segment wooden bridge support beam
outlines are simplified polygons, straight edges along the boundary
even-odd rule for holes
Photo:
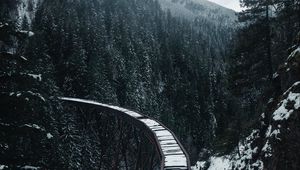
[[[125,133],[122,122],[126,122],[133,127],[138,128],[139,133],[141,133],[136,141],[135,146],[138,147],[137,160],[135,166],[135,170],[148,170],[149,168],[154,169],[157,167],[162,170],[190,170],[190,162],[187,153],[176,137],[174,133],[158,121],[157,121],[139,113],[115,106],[104,104],[88,100],[72,98],[65,98],[64,96],[61,100],[87,106],[90,108],[95,108],[97,113],[98,111],[109,115],[117,117],[116,121],[118,126],[119,141],[122,141],[118,145],[118,147],[124,147],[122,143],[124,139],[123,133]],[[155,162],[156,156],[152,157],[154,151],[156,151],[158,159],[160,162],[160,166],[153,165],[153,162]],[[126,154],[122,149],[121,154],[125,162],[126,169],[128,168]],[[116,159],[119,159],[119,155],[116,155]],[[136,132],[134,137],[136,139]],[[144,140],[147,138],[149,140]],[[115,168],[118,166],[116,164]]]

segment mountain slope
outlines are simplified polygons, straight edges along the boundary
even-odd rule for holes
[[[0,18],[16,20],[16,25],[21,29],[34,31],[35,35],[23,43],[24,48],[17,48],[17,53],[26,58],[30,62],[26,68],[29,73],[34,72],[41,74],[43,81],[50,81],[46,89],[54,89],[62,96],[70,96],[96,100],[105,103],[118,105],[136,110],[159,119],[174,131],[181,139],[191,156],[192,162],[196,162],[200,148],[211,147],[217,128],[222,129],[220,121],[228,112],[228,103],[224,97],[226,92],[225,75],[225,59],[227,52],[227,47],[232,37],[233,28],[225,26],[222,18],[224,14],[212,15],[214,6],[202,13],[201,7],[193,12],[195,20],[174,17],[160,8],[160,4],[154,0],[70,0],[66,1],[56,0],[33,1],[21,0],[15,1],[11,11],[12,15]],[[91,126],[87,126],[82,118],[83,114],[70,109],[53,117],[53,129],[57,129],[57,133],[51,133],[56,143],[52,143],[56,153],[53,165],[69,169],[118,169],[126,160],[133,166],[137,153],[134,149],[128,150],[122,148],[135,146],[128,142],[120,144],[119,136],[133,142],[130,128],[125,129],[126,135],[118,135],[117,122],[112,118],[102,117]],[[53,168],[49,161],[43,162],[38,161],[27,162],[21,160],[10,166],[19,166],[19,164],[28,164],[49,169]],[[3,157],[9,158],[21,154],[8,151]],[[116,138],[110,138],[115,131]],[[0,67],[5,68],[6,64],[2,63]],[[10,162],[4,162],[3,165],[10,165]],[[14,1],[4,1],[10,4]],[[9,134],[5,133],[3,139]],[[123,150],[127,152],[124,157]]]
[[[285,61],[278,69],[273,78],[273,83],[277,86],[273,90],[279,93],[275,96],[272,96],[268,102],[267,107],[258,119],[256,125],[248,136],[241,139],[236,149],[231,154],[217,157],[213,156],[207,159],[207,161],[201,161],[193,168],[194,170],[211,169],[220,169],[219,165],[223,166],[222,169],[231,170],[231,169],[240,170],[247,170],[284,169],[300,169],[299,153],[300,147],[299,141],[300,135],[300,121],[299,117],[300,109],[300,42],[300,32],[295,40],[299,41],[289,50],[291,52]]]
[[[209,1],[205,0],[158,0],[162,7],[165,11],[169,10],[173,14],[172,15],[190,20],[200,19],[206,19],[214,23],[225,25],[233,26],[237,18],[235,14],[235,11],[226,8]]]

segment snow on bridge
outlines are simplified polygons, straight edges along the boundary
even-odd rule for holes
[[[136,112],[132,111],[116,106],[109,105],[89,100],[75,98],[61,97],[60,99],[64,101],[70,102],[74,102],[82,104],[87,104],[99,107],[102,110],[108,112],[113,113],[118,116],[124,116],[129,119],[135,121],[138,126],[143,128],[147,131],[148,135],[146,135],[150,140],[155,141],[156,148],[157,148],[161,158],[161,170],[190,170],[190,165],[189,158],[187,153],[174,134],[169,129],[159,122],[149,117]]]

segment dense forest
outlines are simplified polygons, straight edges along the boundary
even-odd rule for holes
[[[153,0],[0,0],[0,158],[0,169],[150,169],[157,169],[160,165],[153,165],[149,162],[140,163],[143,157],[152,157],[153,148],[141,130],[129,123],[113,116],[87,108],[83,109],[63,102],[58,98],[64,96],[93,100],[134,110],[161,121],[176,134],[189,154],[194,169],[221,169],[213,166],[216,159],[223,159],[222,169],[299,169],[300,133],[299,121],[300,97],[299,91],[300,71],[300,0],[257,1],[249,0],[241,0],[243,11],[238,13],[205,1],[189,0],[183,1]]]

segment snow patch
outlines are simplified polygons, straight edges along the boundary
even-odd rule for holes
[[[45,129],[35,124],[25,124],[20,127],[27,127],[39,130],[44,131]]]
[[[5,170],[3,169],[8,168],[8,166],[4,165],[0,165],[0,170]]]
[[[7,26],[9,26],[9,24],[8,23],[4,23],[0,22],[0,28]]]
[[[252,164],[253,168],[253,169],[262,170],[263,170],[264,165],[262,161],[261,160],[257,160],[256,162]]]
[[[287,95],[287,93],[291,91],[293,87],[294,88],[296,86],[300,85],[300,81],[296,82],[282,95]]]
[[[272,98],[270,98],[268,102],[269,105],[271,103],[275,100]]]
[[[230,169],[230,160],[228,158],[224,157],[212,157],[210,160],[211,164],[209,168],[207,169],[210,170],[226,170]]]
[[[53,135],[51,133],[47,133],[46,135],[48,139],[54,138],[53,137]]]
[[[267,130],[266,133],[267,138],[269,136],[270,136],[272,128],[272,125],[270,125]]]
[[[298,54],[300,53],[300,46],[292,52],[289,56],[287,60],[291,60],[293,58]]]
[[[229,170],[231,167],[231,163],[230,159],[226,156],[216,157],[214,156],[210,158],[208,162],[210,162],[210,165],[207,170]],[[198,161],[196,165],[192,167],[192,170],[201,170],[206,168],[206,161]]]
[[[240,155],[236,154],[234,158],[235,161],[233,162],[232,166],[235,166],[235,169],[241,170],[244,169],[253,169],[254,165],[253,164],[249,164],[249,160],[252,160],[254,154],[258,153],[258,147],[252,148],[252,144],[255,139],[259,138],[259,135],[260,131],[256,129],[252,131],[252,132],[246,139],[244,142],[240,142],[239,144],[239,148],[238,148]]]
[[[278,76],[279,78],[279,75],[276,71],[273,75],[273,79],[277,78]]]
[[[35,34],[31,31],[22,30],[18,32],[21,32],[19,33],[25,34],[29,37],[35,36],[33,35]]]
[[[273,120],[278,121],[283,120],[287,120],[293,112],[295,108],[296,109],[299,109],[300,107],[300,93],[296,93],[290,92],[287,98],[282,101],[279,107],[273,114]],[[289,110],[286,108],[289,102],[294,102],[294,109]]]
[[[205,161],[198,161],[195,166],[192,166],[191,169],[194,170],[201,170],[205,168],[206,167],[206,163],[208,162]]]
[[[271,157],[272,155],[272,148],[269,142],[269,140],[267,140],[267,141],[263,147],[262,150],[264,152],[264,156],[267,157]]]
[[[42,168],[33,166],[28,165],[24,165],[26,166],[20,167],[20,169],[25,170],[38,170]]]
[[[42,81],[42,75],[40,74],[26,74],[29,76],[39,81]]]
[[[36,74],[24,73],[20,73],[21,75],[25,75],[30,77],[39,81],[42,81],[42,75],[40,74]]]
[[[276,139],[281,140],[278,136],[280,133],[280,129],[275,129],[271,134],[272,137],[273,135]]]
[[[19,97],[23,95],[29,94],[33,96],[37,97],[41,100],[45,102],[46,101],[44,97],[39,93],[35,93],[31,91],[27,91],[23,92],[17,92],[15,93],[13,92],[9,94],[11,96],[16,95],[16,97]]]
[[[29,91],[27,92],[34,96],[38,97],[40,99],[45,102],[46,101],[44,97],[39,93],[35,93],[31,91]]]
[[[20,58],[26,61],[28,61],[28,59],[23,56],[20,56]]]

